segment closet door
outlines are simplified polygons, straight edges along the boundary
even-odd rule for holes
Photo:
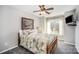
[[[79,20],[77,23],[75,35],[76,35],[75,38],[75,43],[77,51],[79,52]]]

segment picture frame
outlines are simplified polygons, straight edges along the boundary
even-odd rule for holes
[[[21,29],[24,30],[30,29],[34,29],[34,20],[29,18],[22,17],[21,20]]]

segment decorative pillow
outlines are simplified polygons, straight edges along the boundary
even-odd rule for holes
[[[24,35],[28,34],[29,36],[29,34],[37,32],[38,31],[34,30],[28,29],[30,30],[22,30],[23,35]]]
[[[25,35],[29,35],[30,31],[31,30],[22,30],[22,34]]]

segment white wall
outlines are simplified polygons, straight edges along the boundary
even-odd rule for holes
[[[75,43],[77,51],[79,52],[79,21],[77,21],[77,25],[75,33]]]
[[[42,32],[44,32],[44,19],[45,21],[44,17],[40,17],[39,24],[40,29],[41,27]]]
[[[75,32],[75,43],[77,51],[79,52],[79,6],[75,7],[77,8],[77,11],[76,11],[78,18],[77,24]]]
[[[70,44],[75,45],[75,26],[69,26],[66,24],[65,23],[64,30],[64,42]]]
[[[64,20],[64,42],[70,44],[75,45],[75,27],[77,26],[70,26],[67,24],[66,23]],[[70,12],[66,12],[64,16],[66,17],[73,14],[74,16],[74,12],[72,11],[68,11]]]
[[[39,24],[39,20],[37,19],[40,19],[35,16],[27,13],[19,10],[15,8],[8,6],[0,6],[0,52],[4,50],[8,49],[17,45],[18,33],[19,29],[20,31],[21,25],[21,17],[23,17],[30,18],[35,20],[34,23],[34,24],[36,28]]]

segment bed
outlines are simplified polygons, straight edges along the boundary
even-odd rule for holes
[[[38,33],[36,30],[32,29],[27,29],[27,31],[25,27],[22,27],[23,28],[23,29],[19,31],[18,36],[18,45],[23,47],[36,54],[49,54],[54,53],[57,47],[57,35],[50,34],[44,33]],[[23,18],[22,20],[22,26],[23,26]],[[32,28],[34,27],[29,27]],[[24,19],[25,19],[25,18],[24,17]],[[34,22],[34,21],[33,20],[33,22]],[[31,24],[32,24],[32,23],[31,22]]]

